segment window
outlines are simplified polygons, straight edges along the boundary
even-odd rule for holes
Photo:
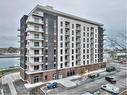
[[[89,38],[87,38],[87,42],[89,42]]]
[[[61,55],[60,60],[61,61],[63,61],[63,57]]]
[[[72,24],[72,29],[74,29],[74,24]]]
[[[39,46],[39,42],[34,42],[34,46]]]
[[[34,76],[33,79],[34,83],[40,82],[39,81],[39,76]]]
[[[39,62],[39,57],[35,57],[34,60],[34,62]]]
[[[39,30],[39,26],[35,25],[34,28],[34,30]]]
[[[74,56],[72,56],[72,60],[74,60]]]
[[[63,64],[61,62],[60,67],[61,68],[63,68]]]
[[[61,28],[63,26],[63,22],[61,20]]]
[[[87,55],[87,59],[89,59],[89,55]]]
[[[34,70],[39,70],[39,65],[35,66],[34,65]]]
[[[87,27],[87,31],[89,31],[89,27]]]
[[[72,66],[74,66],[74,62],[72,62]]]
[[[72,43],[72,48],[74,48],[74,43]]]
[[[37,22],[39,22],[39,18],[38,17],[34,17],[34,21]]]
[[[87,48],[89,48],[89,44],[87,44]]]
[[[45,80],[49,79],[48,78],[47,74],[46,76],[45,74]]]
[[[72,41],[74,41],[74,37],[72,37]]]
[[[97,48],[97,44],[95,44],[95,48]]]
[[[84,32],[85,30],[85,25],[83,28]]]
[[[95,43],[97,43],[97,39],[95,39]]]
[[[85,64],[85,61],[83,61],[83,64]]]
[[[74,54],[74,49],[72,49],[72,54]]]
[[[61,29],[61,34],[63,34],[63,29]]]
[[[63,43],[61,41],[60,45],[61,49],[63,47]]]
[[[89,49],[87,49],[87,53],[89,53]]]
[[[89,60],[87,60],[87,64],[89,64]]]
[[[61,48],[60,53],[61,54],[63,54],[63,50]]]
[[[34,52],[35,56],[37,54],[39,54],[39,50],[34,50]]]
[[[74,35],[74,30],[72,30],[72,35]]]
[[[83,38],[83,42],[85,42],[85,38]]]
[[[85,36],[85,32],[83,32],[83,36]]]
[[[83,48],[85,48],[85,44],[83,44]]]
[[[83,59],[85,59],[85,55],[83,55]]]
[[[49,69],[48,68],[47,64],[46,66],[45,64],[45,70]]]
[[[95,38],[97,38],[97,34],[95,34]]]
[[[85,49],[83,49],[83,53],[85,53]]]
[[[87,37],[89,37],[89,33],[87,33]]]
[[[60,40],[61,38],[61,42],[63,40],[63,36],[61,34]]]
[[[39,34],[34,34],[34,38],[39,38]]]

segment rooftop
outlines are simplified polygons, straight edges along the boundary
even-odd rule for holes
[[[52,6],[48,6],[47,4],[47,6],[37,5],[30,13],[29,15],[33,13],[35,10],[40,9],[40,10],[49,12],[59,15],[57,16],[62,16],[66,17],[77,20],[88,23],[99,26],[103,26],[103,24],[101,23],[96,22],[86,19],[76,16],[62,12],[54,9],[53,8]]]

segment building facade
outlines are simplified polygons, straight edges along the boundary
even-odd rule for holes
[[[96,70],[104,66],[103,59],[103,24],[102,24],[85,19],[75,16],[58,11],[49,6],[42,6],[38,5],[27,15],[25,15],[21,18],[20,23],[20,64],[21,68],[20,73],[22,78],[30,83],[43,82],[56,79],[65,78],[65,77],[74,75],[84,73],[91,71]]]

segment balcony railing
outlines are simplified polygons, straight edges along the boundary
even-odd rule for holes
[[[38,30],[32,29],[27,28],[26,31],[26,32],[30,32],[28,31],[33,32],[39,32],[44,33],[44,30],[42,29]]]

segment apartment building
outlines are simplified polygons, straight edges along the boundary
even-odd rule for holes
[[[96,70],[106,65],[103,61],[103,24],[92,21],[85,19],[72,15],[58,11],[54,9],[50,6],[44,6],[38,5],[27,15],[25,15],[21,18],[20,23],[20,64],[21,68],[20,73],[22,78],[30,83],[44,82],[46,81],[58,79],[78,74],[85,73],[95,70]]]

